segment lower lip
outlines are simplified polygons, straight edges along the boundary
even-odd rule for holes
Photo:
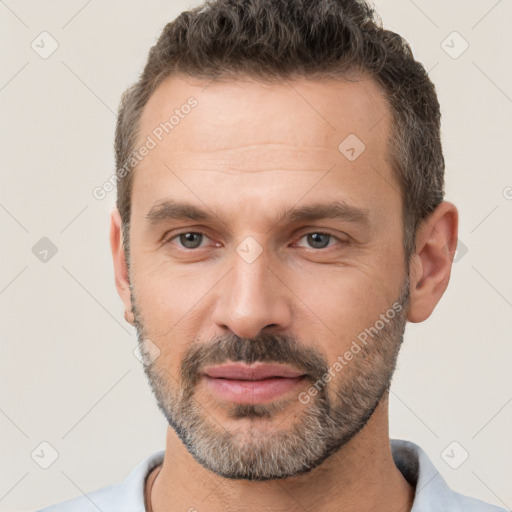
[[[205,376],[206,385],[217,395],[225,399],[239,403],[252,404],[270,402],[293,390],[303,382],[305,376],[293,378],[284,378],[278,377],[252,381],[244,380],[235,380]]]

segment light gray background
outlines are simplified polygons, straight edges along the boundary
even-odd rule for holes
[[[115,113],[122,91],[138,77],[148,51],[165,24],[194,3],[185,1],[26,1],[0,0],[0,43],[2,47],[0,90],[1,124],[1,178],[0,201],[1,250],[0,299],[1,310],[0,479],[0,511],[32,510],[123,479],[142,458],[164,446],[166,422],[157,408],[134,351],[136,340],[135,330],[124,321],[122,304],[116,293],[108,237],[109,213],[116,199],[113,191],[102,202],[93,198],[92,190],[114,173],[113,144]],[[512,210],[511,135],[512,113],[512,69],[510,65],[512,4],[508,1],[378,0],[376,4],[385,26],[404,35],[436,84],[443,113],[443,137],[447,171],[447,199],[455,202],[461,212],[460,239],[467,251],[459,250],[449,288],[431,318],[422,324],[409,324],[391,394],[390,436],[413,440],[424,448],[453,489],[511,509],[512,503],[512,392],[511,379],[512,333],[511,218]],[[43,30],[49,32],[60,46],[48,59],[42,59],[30,46]],[[48,469],[42,469],[30,456],[43,440],[51,444],[60,456]],[[59,252],[44,264],[32,253],[33,246],[44,236],[55,244]],[[451,468],[441,454],[454,441],[460,444],[448,453],[452,464],[466,450],[470,457],[457,469]],[[451,33],[456,30],[470,46],[458,59],[451,56],[461,50],[463,41]]]

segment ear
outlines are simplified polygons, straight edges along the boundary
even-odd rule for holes
[[[111,213],[110,240],[114,266],[116,288],[125,306],[125,320],[132,325],[134,325],[134,320],[132,308],[130,289],[130,278],[124,252],[122,241],[121,217],[116,206]]]
[[[444,293],[448,285],[453,261],[457,245],[458,225],[458,210],[452,203],[444,202],[439,205],[419,227],[416,236],[416,250],[411,259],[410,274],[410,301],[406,319],[413,323],[425,321],[431,314]]]

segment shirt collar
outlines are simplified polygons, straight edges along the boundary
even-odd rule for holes
[[[415,489],[415,496],[411,512],[426,512],[452,510],[458,510],[486,512],[505,512],[505,510],[455,492],[450,489],[427,455],[417,444],[405,440],[391,439],[390,442],[393,459],[397,467],[406,479]],[[112,504],[112,510],[122,510],[126,512],[144,512],[144,493],[145,479],[154,468],[163,462],[165,450],[161,450],[152,454],[137,465],[123,482],[117,483],[118,489],[115,500]]]

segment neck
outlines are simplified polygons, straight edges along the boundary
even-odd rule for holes
[[[188,452],[172,428],[168,427],[165,456],[162,468],[154,482],[151,498],[153,512],[164,512],[172,504],[173,509],[215,512],[234,512],[240,510],[240,504],[244,503],[252,512],[269,511],[280,512],[296,510],[322,512],[358,512],[369,510],[410,512],[414,497],[414,490],[395,466],[391,452],[388,429],[387,395],[381,402],[365,427],[348,443],[319,466],[306,474],[285,479],[262,482],[228,479],[217,475],[200,465]]]

